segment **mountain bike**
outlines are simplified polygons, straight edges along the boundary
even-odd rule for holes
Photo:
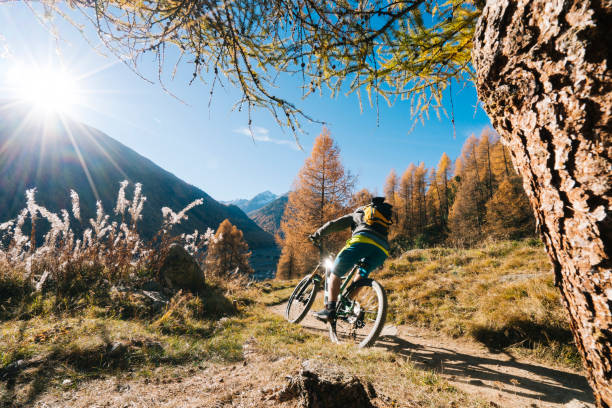
[[[353,279],[358,271],[365,266],[363,260],[354,265],[342,282],[337,303],[336,316],[329,324],[329,336],[333,343],[354,343],[360,348],[372,346],[380,334],[386,320],[387,304],[387,298],[384,288],[377,281],[357,275],[357,279]],[[298,323],[303,320],[312,306],[319,290],[324,285],[326,304],[328,291],[327,280],[332,272],[334,255],[325,251],[322,244],[313,242],[319,251],[319,263],[312,272],[300,281],[289,298],[285,313],[286,319],[292,323]]]

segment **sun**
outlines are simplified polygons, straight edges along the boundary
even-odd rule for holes
[[[8,72],[7,79],[8,85],[13,91],[17,98],[28,102],[39,108],[49,112],[68,113],[78,102],[79,91],[76,77],[66,70],[61,68],[50,66],[28,66],[20,64],[15,66]]]

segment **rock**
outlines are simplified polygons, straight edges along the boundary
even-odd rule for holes
[[[204,288],[205,280],[203,272],[193,257],[181,246],[173,243],[170,247],[161,267],[160,272],[161,277],[172,289],[179,289],[188,290],[194,293],[201,292]]]
[[[289,378],[289,383],[273,397],[280,402],[298,399],[298,406],[302,408],[343,408],[347,407],[360,408],[374,408],[370,400],[377,396],[371,383],[364,383],[357,377],[348,375],[339,367],[330,365],[314,360],[307,360],[302,364],[302,369],[298,375]]]
[[[69,386],[73,383],[72,382],[70,379],[66,379],[62,381],[62,386]]]

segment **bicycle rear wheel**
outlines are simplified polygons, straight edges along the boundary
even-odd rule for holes
[[[339,343],[354,343],[361,348],[371,346],[377,339],[385,323],[387,310],[387,298],[384,290],[378,282],[370,279],[360,279],[348,288],[346,294],[338,306],[336,323],[329,325],[329,334],[332,341]]]
[[[314,301],[319,288],[318,282],[311,276],[307,276],[299,282],[289,299],[286,307],[285,316],[288,321],[292,323],[299,323],[306,315],[310,309]]]

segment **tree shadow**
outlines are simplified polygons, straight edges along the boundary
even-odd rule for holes
[[[534,364],[517,361],[511,354],[507,353],[509,360],[491,358],[461,353],[441,346],[424,346],[412,343],[396,336],[384,336],[379,339],[376,345],[394,353],[408,358],[418,366],[452,377],[452,381],[468,384],[480,380],[478,386],[499,390],[492,384],[499,383],[507,384],[520,391],[510,391],[514,395],[546,402],[564,404],[574,399],[587,403],[594,403],[592,391],[587,381],[583,376]],[[538,376],[537,380],[529,378],[530,374]],[[504,371],[511,368],[515,372],[510,374]],[[516,370],[523,373],[517,375]]]

